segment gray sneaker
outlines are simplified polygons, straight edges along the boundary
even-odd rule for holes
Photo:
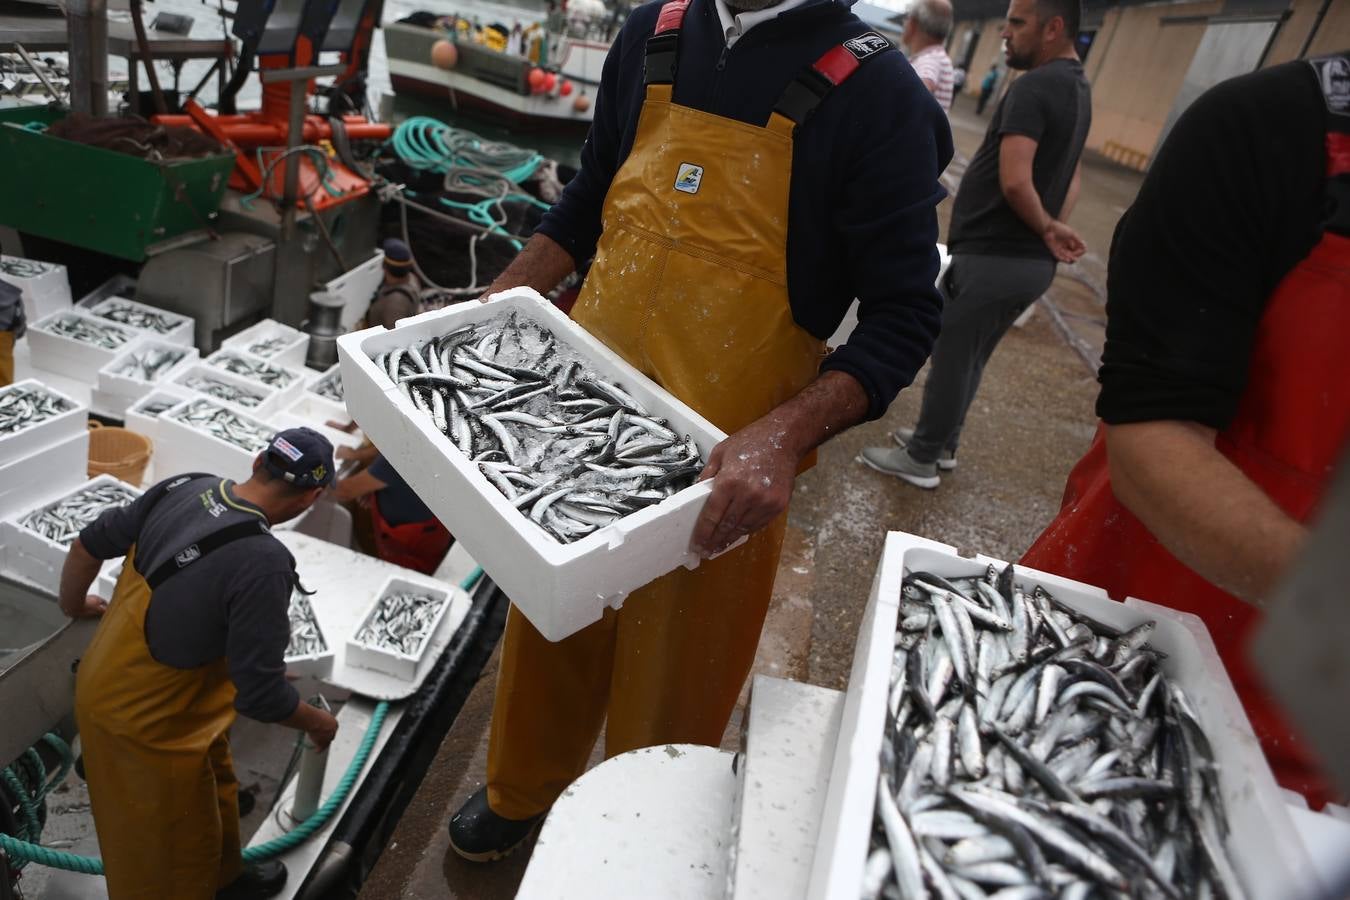
[[[944,449],[936,462],[937,467],[944,471],[954,470],[957,466],[957,459],[954,451]],[[905,448],[913,437],[915,429],[911,428],[900,428],[892,433],[892,438],[898,446]]]
[[[859,455],[858,460],[869,467],[881,472],[897,477],[911,484],[924,489],[934,489],[940,485],[937,463],[922,463],[914,460],[905,448],[864,448]]]

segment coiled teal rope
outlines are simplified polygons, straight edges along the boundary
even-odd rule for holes
[[[243,851],[242,858],[247,863],[269,859],[297,846],[318,831],[342,804],[361,771],[380,732],[389,708],[388,701],[381,701],[376,707],[361,743],[342,777],[327,800],[307,819],[297,827],[283,835]],[[13,859],[89,875],[103,875],[102,859],[54,850],[0,833],[0,848]],[[461,590],[470,590],[484,573],[477,565],[460,583]],[[65,749],[63,760],[70,758],[69,748],[54,735],[47,735]],[[63,765],[62,778],[69,767]],[[8,768],[3,771],[6,776],[11,774]],[[55,779],[47,785],[60,783]]]
[[[390,139],[390,145],[399,159],[411,168],[445,173],[454,168],[478,169],[493,172],[517,184],[528,180],[545,160],[543,156],[532,150],[515,147],[511,144],[487,141],[469,131],[457,129],[431,117],[413,117],[400,124]]]

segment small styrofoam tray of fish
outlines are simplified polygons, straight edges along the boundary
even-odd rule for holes
[[[74,308],[55,313],[29,326],[27,336],[30,346],[31,358],[35,367],[93,384],[101,368],[111,362],[120,354],[137,347],[146,336],[144,331],[92,316],[85,310]]]
[[[31,378],[0,388],[0,463],[5,463],[25,457],[61,442],[74,435],[87,432],[88,409],[67,395]]]
[[[288,367],[233,348],[222,348],[206,358],[205,362],[209,365],[246,379],[256,382],[276,391],[283,405],[301,394],[304,388],[307,370]]]
[[[335,653],[326,636],[315,613],[310,597],[298,590],[293,590],[288,611],[291,633],[290,641],[284,655],[284,661],[288,670],[294,673],[322,679],[328,678],[332,672]]]
[[[296,403],[309,402],[314,409],[323,409],[327,419],[344,423],[350,422],[352,417],[347,408],[343,391],[339,362],[322,372],[314,374],[307,383],[301,398]]]
[[[0,523],[0,534],[8,548],[10,567],[21,577],[54,593],[59,590],[59,576],[69,549],[81,529],[92,522],[106,510],[133,502],[142,492],[111,475],[99,475],[76,488],[48,498],[29,510],[12,516]]]
[[[160,415],[192,396],[190,391],[169,384],[160,385],[127,407],[124,416],[124,427],[150,438],[154,442],[158,436],[157,422]]]
[[[678,476],[691,481],[700,462],[725,435],[701,416],[647,378],[530,289],[517,289],[499,294],[487,303],[468,303],[404,319],[392,330],[376,327],[337,339],[347,406],[364,431],[438,517],[547,639],[560,640],[599,619],[607,607],[618,607],[626,595],[682,564],[692,569],[700,559],[688,549],[696,519],[711,490],[711,483],[695,483],[661,498],[661,488],[636,488],[632,502],[651,504],[617,517],[592,515],[591,532],[566,542],[542,528],[535,501],[559,494],[517,482],[521,494],[510,500],[499,485],[502,475],[522,476],[489,452],[472,459],[460,449],[466,439],[462,428],[452,428],[454,441],[432,419],[437,411],[414,406],[405,385],[395,384],[375,360],[389,361],[388,353],[421,346],[473,326],[510,321],[551,336],[559,355],[581,361],[582,378],[618,389],[646,411],[645,420],[673,438],[672,452],[689,454]],[[594,439],[579,433],[570,435],[572,449],[554,454],[559,464],[568,464],[567,454],[601,449]],[[639,478],[661,479],[650,464]],[[526,451],[536,463],[542,443]],[[618,404],[609,404],[609,422]],[[517,507],[530,503],[528,516]],[[562,432],[570,426],[546,426]]]
[[[66,268],[60,264],[0,254],[0,279],[10,283],[20,288],[28,322],[37,321],[56,311],[71,308],[72,298]]]
[[[208,398],[198,396],[186,400],[160,414],[156,422],[156,446],[154,459],[157,477],[161,479],[188,472],[207,472],[238,481],[245,481],[251,476],[253,462],[277,430],[274,424],[243,413]]]
[[[97,389],[105,393],[117,395],[133,400],[141,398],[156,385],[169,380],[196,361],[199,355],[195,346],[185,346],[153,337],[143,339],[135,348],[124,351],[99,370]]]
[[[411,681],[423,663],[429,664],[425,652],[451,604],[451,594],[449,590],[411,581],[390,575],[346,642],[345,663]]]
[[[103,320],[121,324],[163,341],[185,347],[195,346],[195,320],[190,317],[158,308],[126,298],[114,296],[95,301],[87,307],[88,313]]]
[[[87,479],[89,432],[85,427],[76,432],[69,434],[50,445],[36,449],[27,454],[13,458],[6,454],[0,464],[0,519],[29,510],[53,492],[73,488]]]
[[[260,382],[239,376],[220,368],[202,363],[198,363],[177,373],[171,383],[176,388],[210,398],[226,406],[256,417],[267,417],[282,406],[283,396],[278,390]]]
[[[1006,581],[975,583],[1006,566],[987,557],[963,558],[952,547],[902,533],[890,533],[859,634],[808,895],[813,898],[926,895],[932,890],[1018,886],[1032,893],[1089,890],[1081,896],[1111,894],[1100,883],[1126,881],[1130,896],[1227,895],[1296,896],[1309,868],[1285,804],[1204,624],[1196,617],[1132,598],[1118,604],[1097,588],[1030,569],[1015,568]],[[1178,839],[1138,851],[1144,834],[1160,840],[1160,830],[1138,818],[1153,808]],[[1058,738],[1093,723],[1079,718],[1101,715],[1095,736],[1061,746]],[[1032,685],[1031,708],[1005,711],[1006,696]],[[991,650],[969,657],[965,621],[972,621],[978,647]],[[989,683],[982,675],[1001,671],[985,665],[995,659],[1012,666]],[[920,694],[937,699],[930,724]],[[973,603],[950,598],[945,586],[957,586]],[[944,622],[957,637],[952,648],[942,636]],[[1198,885],[1197,871],[1222,884]],[[995,604],[988,591],[1015,599]],[[1135,764],[1148,774],[1119,774]],[[995,822],[999,834],[980,834]]]
[[[309,334],[271,319],[265,319],[240,331],[222,342],[222,347],[241,351],[283,366],[299,368],[304,366],[309,343]]]

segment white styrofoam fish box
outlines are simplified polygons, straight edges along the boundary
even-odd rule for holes
[[[1166,656],[1161,669],[1187,694],[1214,751],[1222,797],[1231,829],[1228,839],[1229,856],[1251,897],[1314,896],[1310,865],[1277,785],[1205,625],[1198,617],[1133,598],[1115,603],[1102,589],[1021,566],[1015,568],[1017,582],[1028,592],[1040,585],[1062,604],[1106,625],[1125,630],[1151,620],[1157,623],[1147,642]],[[1004,563],[986,557],[962,558],[953,547],[904,533],[889,533],[858,638],[814,862],[808,898],[857,898],[860,893],[879,774],[879,753],[884,727],[902,583],[906,571],[926,571],[950,579],[982,576],[990,563],[1001,569]]]
[[[278,405],[284,405],[300,395],[303,391],[307,378],[307,370],[288,367],[236,349],[223,347],[206,358],[207,364],[235,375],[256,382],[276,391],[278,398]],[[258,367],[254,371],[266,372],[266,377],[258,377],[230,369],[230,361],[241,361],[249,366]]]
[[[692,437],[704,459],[725,436],[719,429],[639,372],[529,288],[501,292],[487,303],[467,303],[401,320],[393,331],[378,327],[339,337],[338,348],[347,406],[362,429],[448,529],[548,640],[560,640],[600,619],[606,607],[618,607],[628,594],[681,565],[693,569],[701,559],[688,548],[696,520],[711,490],[711,482],[698,482],[661,502],[624,517],[572,543],[562,544],[530,522],[408,399],[371,360],[374,355],[415,344],[513,311],[540,324],[587,360],[588,368],[619,385],[656,417],[669,419],[671,431]]]
[[[145,336],[145,332],[91,316],[84,310],[74,308],[55,313],[35,323],[30,323],[27,334],[32,363],[35,367],[70,377],[89,384],[95,383],[98,371],[122,352],[136,347]],[[52,330],[56,323],[69,317],[89,322],[122,341],[115,347],[105,347],[79,340]]]
[[[202,403],[232,412],[241,418],[261,427],[271,435],[277,430],[273,423],[244,414],[207,398],[195,397],[183,401],[157,417],[155,427],[157,435],[155,453],[156,477],[160,480],[184,473],[203,472],[242,482],[251,477],[254,461],[265,446],[247,449],[192,426],[178,418],[192,404]]]
[[[99,370],[97,388],[105,394],[119,395],[129,402],[139,399],[159,384],[173,379],[175,375],[194,363],[200,357],[195,346],[187,347],[153,337],[146,337],[137,346],[121,353]],[[154,380],[145,380],[133,365],[133,358],[150,353],[159,353],[176,355],[178,359],[157,374]]]
[[[195,346],[195,322],[193,318],[121,297],[107,297],[93,303],[87,308],[88,312],[104,321],[118,321],[116,310],[129,308],[134,311],[155,317],[155,323],[146,328],[129,324],[124,327],[134,328],[153,338],[186,347]]]
[[[0,462],[0,519],[31,509],[41,500],[53,492],[72,488],[87,479],[89,433],[86,427],[77,432],[69,434],[49,445],[35,450],[25,455]]]
[[[345,273],[327,282],[323,290],[314,292],[310,296],[323,295],[327,298],[338,298],[344,303],[339,322],[343,331],[350,331],[366,313],[377,289],[382,281],[384,255],[382,250],[377,250],[374,256]]]
[[[21,288],[26,319],[30,323],[37,321],[55,312],[70,308],[73,303],[66,268],[59,264],[0,254],[0,279]]]
[[[150,438],[153,442],[157,442],[158,432],[157,424],[159,415],[191,396],[191,392],[169,385],[160,385],[125,409],[124,427]]]
[[[260,382],[235,375],[229,371],[202,363],[197,363],[178,372],[169,384],[182,391],[208,397],[221,404],[254,417],[267,417],[282,405],[282,395],[278,390]]]
[[[410,681],[414,679],[418,668],[424,661],[425,651],[451,604],[451,592],[446,589],[434,587],[422,582],[411,581],[397,576],[390,576],[384,583],[371,604],[361,616],[346,643],[345,664],[376,671]],[[357,636],[365,625],[377,612],[386,595],[409,592],[432,596],[440,605],[414,652],[406,653],[358,642]]]
[[[332,674],[335,658],[335,649],[328,634],[324,630],[318,618],[317,613],[313,613],[312,598],[307,598],[311,604],[312,620],[324,646],[322,650],[308,654],[298,653],[291,655],[289,645],[283,661],[289,674],[301,675],[325,680]],[[291,601],[295,603],[295,592]]]
[[[309,334],[269,318],[248,327],[223,341],[222,347],[242,351],[284,366],[298,368],[304,366],[309,342]]]
[[[29,378],[0,388],[0,407],[4,406],[9,398],[17,398],[7,402],[18,402],[17,395],[29,392],[40,392],[55,398],[65,407],[64,411],[36,422],[32,422],[12,432],[0,435],[0,464],[7,463],[27,456],[57,444],[73,435],[87,433],[88,412],[86,407],[59,391],[44,384],[36,379]]]
[[[22,522],[28,515],[53,505],[87,489],[108,486],[120,488],[128,494],[128,503],[142,492],[111,475],[99,475],[71,489],[64,489],[58,492],[48,491],[47,497],[29,509],[12,515],[0,523],[0,539],[8,548],[9,567],[15,574],[55,594],[59,591],[60,574],[71,543],[54,540],[24,526]]]
[[[308,404],[307,409],[318,411],[323,410],[328,420],[345,424],[352,421],[352,417],[346,407],[345,400],[336,400],[319,390],[320,386],[335,380],[340,393],[341,383],[340,363],[336,363],[322,372],[314,373],[306,383],[305,390],[296,405]]]

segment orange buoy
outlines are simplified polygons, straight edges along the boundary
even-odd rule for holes
[[[589,98],[586,94],[582,93],[577,96],[573,103],[574,110],[579,113],[584,113],[590,108],[591,102]]]
[[[533,67],[528,74],[528,83],[533,92],[540,92],[543,88],[545,77],[545,73],[540,67]]]
[[[573,90],[573,83],[567,79],[563,79],[559,91],[560,95],[564,97],[569,96]]]
[[[458,51],[455,44],[447,40],[442,39],[435,42],[431,49],[431,63],[438,68],[445,70],[453,69],[458,63]]]
[[[542,88],[543,92],[551,92],[557,84],[557,74],[549,72],[544,75]]]

